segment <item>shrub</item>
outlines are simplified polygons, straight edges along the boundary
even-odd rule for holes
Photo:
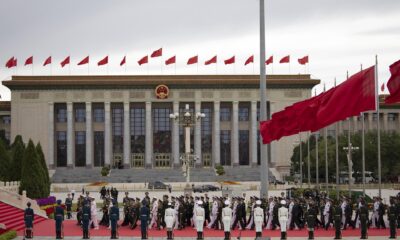
[[[50,182],[49,174],[43,151],[40,143],[39,142],[36,146],[36,154],[37,152],[39,162],[42,168],[43,176],[44,178],[45,188],[43,193],[45,197],[46,196],[50,195],[50,187],[51,183]]]
[[[103,166],[101,170],[101,175],[104,176],[108,176],[110,172],[110,167],[108,166]]]
[[[8,152],[4,143],[1,139],[0,141],[0,180],[3,181],[9,181],[10,179],[10,163],[11,165],[10,159],[9,152]]]
[[[215,168],[216,174],[219,176],[221,176],[225,174],[225,171],[223,166],[221,165],[217,165]]]
[[[17,232],[14,230],[9,230],[11,231],[7,231],[6,233],[0,235],[0,240],[9,240],[13,239],[17,237]]]
[[[16,181],[20,181],[21,179],[21,170],[22,162],[24,154],[25,146],[22,139],[21,135],[17,135],[12,145],[11,146],[11,153],[10,157],[12,161],[10,165],[10,173],[11,179],[9,180]]]

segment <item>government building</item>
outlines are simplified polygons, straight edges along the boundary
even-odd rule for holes
[[[13,140],[16,135],[22,135],[25,142],[30,139],[41,144],[45,153],[46,161],[50,169],[69,168],[90,168],[108,165],[121,168],[181,168],[181,156],[185,151],[184,128],[179,121],[170,118],[170,114],[175,113],[184,114],[186,104],[194,117],[198,113],[204,113],[204,117],[197,119],[191,128],[190,143],[193,154],[197,156],[193,168],[211,168],[219,164],[232,168],[249,167],[257,167],[260,163],[259,110],[259,75],[194,75],[92,76],[14,76],[3,84],[11,90],[11,101],[0,103],[1,133],[5,138]],[[321,81],[317,79],[311,79],[310,75],[267,75],[267,113],[270,115],[296,102],[311,97],[311,89]],[[276,175],[289,175],[292,150],[298,140],[298,136],[291,136],[272,143],[268,153],[271,171]]]

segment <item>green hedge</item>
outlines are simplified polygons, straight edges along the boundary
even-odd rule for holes
[[[1,235],[0,236],[0,240],[9,240],[13,239],[17,237],[17,232],[15,230],[11,230]]]

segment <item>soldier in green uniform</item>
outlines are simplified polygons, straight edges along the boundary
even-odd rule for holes
[[[32,238],[33,238],[33,229],[34,213],[33,209],[29,208],[31,207],[31,203],[29,201],[27,204],[27,207],[24,212],[25,231],[25,238],[29,239]]]
[[[72,200],[73,202],[72,197],[71,199],[69,192],[65,201],[66,208],[67,212],[67,219],[71,219],[72,217],[72,213],[71,215],[72,209]]]
[[[90,201],[86,200],[85,200],[83,209],[82,210],[82,225],[83,235],[83,239],[89,239],[89,223],[91,219],[91,214]]]
[[[308,239],[314,239],[314,232],[315,220],[316,214],[314,206],[314,202],[312,201],[310,201],[308,210],[307,211],[307,224],[309,236]]]
[[[130,193],[126,192],[125,193],[125,197],[123,199],[123,208],[124,216],[124,220],[122,224],[122,226],[127,226],[129,223],[130,217],[129,213],[130,203],[130,199],[128,195]]]
[[[120,217],[119,212],[118,204],[116,200],[115,199],[112,201],[113,205],[110,209],[110,213],[111,231],[111,239],[117,239],[118,223]]]
[[[342,213],[342,209],[339,201],[337,201],[333,210],[334,210],[333,212],[335,232],[335,238],[333,239],[341,239],[341,227]]]
[[[368,209],[367,207],[364,199],[361,200],[360,213],[361,231],[361,238],[359,239],[367,239],[367,227],[369,214]]]
[[[63,228],[64,214],[64,210],[61,206],[62,201],[61,200],[57,200],[57,205],[55,209],[54,215],[55,219],[55,221],[56,227],[55,225],[56,231],[56,239],[63,239]]]
[[[390,231],[390,239],[396,239],[396,229],[397,225],[396,222],[399,214],[397,210],[397,208],[395,204],[395,201],[392,197],[390,200],[390,206],[388,210],[388,216]]]

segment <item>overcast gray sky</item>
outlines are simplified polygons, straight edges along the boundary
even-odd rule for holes
[[[0,0],[0,80],[8,79],[13,74],[32,75],[32,68],[22,66],[28,56],[34,55],[34,75],[69,74],[69,67],[62,69],[59,64],[66,56],[71,55],[71,74],[87,74],[88,67],[75,64],[90,53],[90,74],[107,74],[107,67],[97,67],[97,61],[109,54],[108,74],[171,74],[175,74],[175,66],[160,66],[161,61],[177,54],[176,74],[215,74],[217,69],[218,74],[247,74],[258,73],[259,31],[259,0],[204,0],[200,1],[188,0],[71,0],[65,1],[43,0],[28,1],[24,0]],[[339,82],[344,80],[347,70],[352,74],[359,70],[361,63],[366,67],[374,64],[374,55],[379,54],[379,79],[381,83],[389,79],[388,65],[400,58],[400,0],[395,0],[266,0],[266,56],[274,55],[275,61],[273,68],[269,65],[266,73],[283,74],[289,73],[289,65],[277,63],[281,57],[291,54],[290,74],[304,73],[305,69],[297,63],[297,59],[306,55],[311,56],[308,71],[314,77],[326,82],[328,88],[332,86],[335,76]],[[150,59],[148,66],[138,66],[137,61],[145,55],[163,46],[163,58]],[[9,70],[4,67],[6,61],[13,56],[18,59],[18,68]],[[199,66],[186,66],[187,58],[199,54]],[[218,66],[204,66],[204,61],[218,54]],[[0,91],[3,100],[10,100],[10,93],[4,86],[0,86]],[[255,55],[256,65],[242,66],[251,54]],[[43,62],[50,54],[53,59],[53,67],[42,67]],[[236,55],[236,64],[225,66],[223,60]],[[127,70],[118,63],[127,54]]]

